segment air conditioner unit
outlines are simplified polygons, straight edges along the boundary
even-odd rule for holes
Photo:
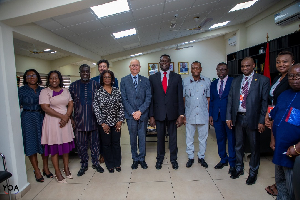
[[[300,2],[297,2],[297,3],[276,14],[275,15],[275,23],[278,25],[286,25],[292,22],[300,19]]]

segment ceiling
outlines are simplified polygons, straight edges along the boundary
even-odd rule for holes
[[[128,51],[128,58],[136,48],[136,54],[142,47],[153,46],[155,43],[155,49],[148,48],[148,52],[157,51],[165,47],[163,42],[175,40],[167,48],[175,48],[177,44],[175,39],[210,31],[209,27],[216,23],[230,21],[227,26],[236,25],[247,21],[276,3],[281,0],[259,0],[250,8],[228,13],[237,3],[245,2],[245,0],[128,0],[130,11],[99,19],[90,8],[86,8],[73,12],[64,14],[45,19],[40,21],[36,21],[35,24],[89,51],[102,57],[109,57],[115,60],[121,59],[118,53]],[[14,43],[15,53],[21,55],[39,58],[46,60],[54,60],[65,57],[70,55],[67,51],[63,51],[52,46],[51,49],[58,50],[56,54],[43,53],[39,54],[33,54],[29,51],[34,49],[41,50],[49,48],[47,44],[23,41],[15,38]],[[132,28],[136,28],[138,34],[131,36],[115,39],[111,33],[127,30]],[[185,30],[197,27],[201,21],[206,18],[213,18],[200,30]],[[176,21],[176,26],[172,29],[170,27],[171,21]],[[194,17],[199,17],[199,22],[194,21]]]

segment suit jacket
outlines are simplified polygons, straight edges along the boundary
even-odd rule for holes
[[[180,115],[184,115],[183,91],[182,80],[181,76],[171,71],[169,75],[168,85],[166,93],[164,92],[161,79],[161,73],[157,72],[149,77],[151,88],[152,100],[150,106],[150,117],[154,117],[157,121],[163,121],[167,118],[169,120],[176,120]]]
[[[273,93],[273,97],[272,97],[269,95],[269,100],[268,104],[272,105],[272,100],[273,98],[273,104],[276,105],[278,96],[283,92],[286,90],[290,89],[292,88],[289,86],[287,74],[280,82],[277,86]],[[281,76],[280,75],[275,77],[272,83],[273,86],[276,82]],[[267,93],[269,94],[271,93]]]
[[[150,83],[148,79],[149,78],[143,77],[145,76],[138,75],[138,81],[137,90],[135,90],[135,89],[131,75],[127,75],[121,79],[120,90],[121,90],[122,102],[124,107],[125,113],[125,118],[128,119],[134,119],[132,115],[133,112],[140,110],[142,113],[140,120],[144,121],[148,120],[149,112],[149,108],[151,101],[151,92]]]
[[[217,85],[219,79],[213,81],[210,87],[210,97],[209,112],[209,116],[212,116],[214,121],[218,120],[218,116],[220,111],[220,116],[222,121],[225,121],[226,119],[227,104],[228,100],[228,96],[233,78],[229,76],[226,82],[225,88],[221,97],[222,98],[219,97]]]
[[[267,111],[268,101],[268,94],[270,87],[270,83],[268,78],[260,74],[254,73],[246,101],[246,115],[249,129],[258,129],[258,124],[264,124],[265,119],[265,115]],[[233,126],[235,125],[238,110],[240,103],[240,95],[241,83],[244,75],[239,75],[241,76],[236,77],[232,82],[230,91],[228,97],[227,111],[226,116],[226,120],[232,120]]]

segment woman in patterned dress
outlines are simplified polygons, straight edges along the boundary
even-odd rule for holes
[[[100,131],[100,135],[102,142],[103,146],[103,150],[106,166],[110,173],[114,173],[114,167],[119,173],[121,170],[121,148],[120,143],[121,129],[122,123],[124,120],[124,111],[120,92],[117,88],[113,87],[114,82],[115,78],[113,72],[109,70],[104,70],[100,77],[100,89],[95,92],[93,103],[93,107],[97,120],[98,124],[101,125]]]
[[[47,79],[46,88],[42,90],[39,98],[39,102],[42,108],[45,112],[45,116],[43,124],[42,133],[41,143],[45,145],[45,155],[51,154],[51,158],[55,171],[55,176],[59,184],[60,183],[67,183],[65,178],[63,177],[59,168],[59,155],[62,155],[63,159],[64,167],[64,172],[67,178],[71,179],[73,178],[70,172],[68,164],[69,162],[69,153],[75,146],[73,139],[74,135],[71,123],[70,116],[72,114],[73,106],[73,102],[70,94],[67,88],[63,88],[63,81],[62,76],[60,72],[56,70],[49,72]]]
[[[44,179],[38,167],[37,153],[42,154],[43,164],[43,174],[49,178],[53,178],[53,174],[49,171],[48,164],[48,156],[44,156],[44,148],[41,144],[42,126],[44,115],[41,108],[39,104],[39,97],[40,93],[43,88],[39,86],[42,82],[39,73],[34,69],[29,69],[24,73],[23,78],[23,86],[19,88],[18,94],[19,98],[19,103],[23,110],[21,114],[21,123],[24,149],[26,156],[28,156],[31,163],[34,169],[35,176],[37,182],[44,182]]]

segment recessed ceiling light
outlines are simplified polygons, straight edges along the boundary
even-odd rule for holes
[[[51,49],[46,49],[43,51],[51,51]]]
[[[231,21],[225,21],[227,22],[218,23],[213,25],[208,29],[212,29],[217,27],[224,26],[230,22]]]
[[[96,63],[93,63],[93,65],[96,65]]]
[[[115,33],[113,33],[113,34],[116,39],[118,38],[127,37],[125,36],[135,35],[136,33],[136,29],[134,28],[132,29],[131,29]]]
[[[56,53],[58,51],[51,51],[52,54]]]
[[[118,1],[113,1],[109,3],[106,3],[101,5],[90,7],[98,17],[99,18],[105,17],[111,15],[117,14],[118,13],[127,12],[130,10],[128,4],[127,0],[116,0]]]
[[[250,1],[242,3],[237,4],[236,6],[232,8],[229,12],[237,11],[238,10],[245,9],[250,7],[259,0],[253,0],[251,1]]]
[[[139,53],[135,54],[135,56],[138,56],[144,54],[142,53]]]

